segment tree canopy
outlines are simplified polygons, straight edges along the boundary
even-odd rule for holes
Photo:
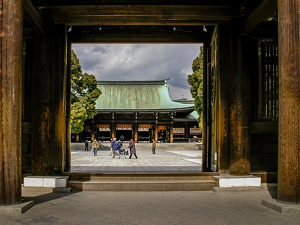
[[[101,90],[97,88],[97,83],[96,79],[94,75],[90,75],[86,73],[82,74],[81,66],[80,65],[79,60],[76,55],[72,49],[71,58],[71,129],[72,133],[77,134],[84,130],[84,121],[93,117],[97,114],[95,109],[96,101],[101,94]]]
[[[193,73],[192,75],[188,75],[188,82],[191,86],[190,91],[194,99],[195,109],[197,112],[199,116],[198,120],[199,124],[199,127],[202,127],[203,109],[203,46],[200,47],[200,52],[199,56],[194,59],[192,66]]]

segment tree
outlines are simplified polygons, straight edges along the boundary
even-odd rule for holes
[[[84,121],[93,117],[97,114],[95,109],[96,101],[101,94],[101,90],[97,88],[97,83],[96,79],[94,75],[90,75],[86,73],[82,74],[81,66],[80,65],[79,60],[76,55],[72,49],[71,58],[71,129],[72,133],[77,134],[84,130]]]
[[[194,59],[192,66],[193,73],[192,75],[188,75],[188,82],[191,86],[190,93],[191,91],[192,96],[194,99],[195,108],[199,116],[198,120],[199,126],[200,127],[202,127],[203,109],[203,46],[200,47],[200,52],[199,56]]]

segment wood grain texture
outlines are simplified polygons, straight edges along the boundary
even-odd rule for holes
[[[231,47],[231,58],[230,91],[230,148],[229,146],[230,154],[230,158],[229,173],[232,175],[249,175],[251,171],[250,159],[251,145],[250,122],[251,107],[250,94],[250,79],[246,69],[247,67],[245,57],[247,52],[246,50],[247,44],[246,40],[235,33],[236,29],[236,25],[232,25],[232,36],[230,45]]]
[[[0,140],[0,205],[12,205],[21,203],[21,182],[22,178],[21,169],[21,127],[22,79],[22,60],[23,26],[22,28],[23,19],[22,1],[9,0],[5,1],[0,1],[1,20],[0,21],[1,26],[0,48],[1,46],[0,57]]]
[[[35,64],[33,67],[33,101],[35,104],[33,110],[32,133],[33,140],[32,143],[32,174],[39,175],[48,175],[61,174],[64,172],[66,163],[66,124],[65,126],[66,110],[67,82],[66,78],[67,74],[66,57],[66,30],[64,25],[55,25],[50,20],[47,25],[48,29],[45,36],[40,36],[35,39]]]
[[[230,52],[230,24],[220,24],[219,29],[219,65],[220,69],[219,69],[217,90],[218,90],[217,96],[218,98],[218,118],[219,116],[218,125],[218,135],[217,139],[218,143],[218,164],[219,172],[224,173],[228,173],[229,165],[229,135],[230,119],[229,115],[230,113],[229,89],[229,85],[230,63],[230,57],[228,57],[228,52]]]
[[[280,202],[295,204],[300,204],[300,143],[299,139],[300,135],[300,117],[299,113],[300,107],[300,65],[299,61],[300,57],[300,30],[299,26],[300,14],[300,4],[298,0],[278,0],[278,33],[279,55],[279,115],[278,130],[279,135],[278,158],[278,177],[277,200]]]
[[[125,25],[129,23],[132,25],[165,25],[167,24],[174,25],[179,22],[183,23],[186,22],[186,25],[198,24],[202,22],[211,23],[218,21],[227,21],[233,18],[241,17],[239,10],[239,7],[223,6],[184,5],[86,5],[84,6],[42,6],[37,8],[42,12],[43,17],[54,19],[57,24],[80,25]]]

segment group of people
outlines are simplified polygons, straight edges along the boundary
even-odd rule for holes
[[[113,138],[111,142],[111,150],[113,158],[115,158],[115,155],[118,155],[120,159],[120,152],[122,149],[123,143],[122,145],[122,140],[117,141],[116,138]],[[129,159],[131,159],[132,155],[134,154],[137,160],[137,158],[138,158],[136,154],[135,142],[134,142],[132,138],[129,142],[129,144],[127,148],[129,149],[130,153]]]
[[[117,138],[113,138],[111,142],[111,152],[110,156],[112,153],[113,158],[115,158],[115,155],[119,156],[120,159],[120,153],[122,150],[123,143],[122,142],[122,136],[118,142],[116,139]],[[127,148],[129,149],[130,153],[129,159],[131,159],[132,155],[133,155],[138,159],[136,152],[135,142],[132,140],[134,139],[130,139],[129,144]],[[99,142],[95,139],[92,142],[92,150],[94,154],[94,156],[97,156],[97,152],[100,146]],[[155,154],[156,142],[157,141],[153,140],[152,145],[152,153]],[[88,142],[86,139],[85,144],[85,151],[88,151]]]

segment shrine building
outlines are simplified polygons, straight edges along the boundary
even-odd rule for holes
[[[175,100],[173,101],[170,97],[168,80],[155,80],[153,81],[98,81],[98,88],[102,91],[102,95],[96,100],[96,105],[97,115],[93,118],[85,121],[85,129],[81,135],[82,140],[88,139],[89,140],[94,137],[100,141],[109,141],[115,136],[118,140],[122,134],[125,142],[133,138],[135,142],[150,142],[154,139],[158,142],[179,142],[200,141],[202,133],[197,121],[198,115],[194,108],[194,104],[193,100],[188,101],[185,99]]]

